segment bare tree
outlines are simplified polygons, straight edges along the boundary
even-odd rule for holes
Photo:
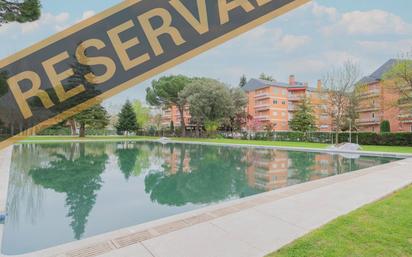
[[[325,86],[328,93],[328,103],[329,113],[333,120],[333,129],[335,130],[336,144],[339,143],[339,134],[348,116],[347,111],[351,105],[350,96],[354,90],[355,86],[358,81],[360,77],[360,71],[359,66],[352,61],[348,60],[341,66],[333,69],[326,74],[324,81]]]

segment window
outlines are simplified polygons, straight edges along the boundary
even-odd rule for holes
[[[375,116],[375,113],[372,113],[372,117],[374,120]]]
[[[278,114],[277,110],[276,112],[275,110],[273,113],[274,116],[277,116]]]
[[[375,127],[372,127],[372,132],[375,132]]]
[[[284,106],[286,103],[286,101],[283,100],[282,103]]]
[[[275,99],[273,102],[273,104],[278,104],[278,101]]]
[[[282,89],[282,95],[285,96],[286,96],[287,92],[285,89]]]
[[[274,94],[277,95],[278,93],[278,88],[274,88]]]
[[[286,112],[282,112],[282,117],[285,117],[286,116]]]

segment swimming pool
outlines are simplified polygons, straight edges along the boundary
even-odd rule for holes
[[[4,227],[2,243],[2,253],[10,255],[22,254],[89,237],[95,235],[150,221],[210,205],[288,186],[390,162],[398,159],[393,158],[334,154],[309,152],[279,150],[264,148],[219,146],[175,143],[163,144],[152,142],[93,142],[95,143],[24,144],[14,146],[7,204],[7,217]]]

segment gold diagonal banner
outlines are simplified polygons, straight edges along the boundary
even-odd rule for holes
[[[134,0],[128,0],[43,41],[5,59],[0,62],[0,148],[6,147],[22,138],[61,121],[103,100],[144,81],[172,67],[259,25],[304,4],[311,0]]]

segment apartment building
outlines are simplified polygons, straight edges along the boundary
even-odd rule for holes
[[[390,122],[392,132],[412,132],[412,103],[405,102],[399,105],[399,100],[400,96],[393,87],[392,81],[384,81],[384,75],[396,64],[397,60],[391,59],[384,64],[369,76],[362,78],[357,89],[359,102],[359,106],[357,110],[359,117],[357,124],[359,131],[368,132],[380,132],[380,125],[382,121],[387,120]]]
[[[322,82],[319,80],[316,87],[309,87],[308,83],[296,82],[295,75],[290,75],[288,83],[273,81],[267,81],[259,79],[251,79],[243,88],[248,96],[248,101],[247,112],[258,124],[257,130],[263,130],[265,126],[269,124],[273,125],[276,131],[289,131],[289,122],[293,117],[304,97],[309,99],[314,108],[314,113],[316,117],[316,121],[319,131],[331,131],[332,125],[332,120],[328,112],[327,104],[328,100],[327,93],[322,90]]]
[[[173,122],[174,127],[180,127],[182,118],[178,109],[176,106],[172,106],[171,108],[163,110],[162,111],[161,116],[162,114],[162,126],[165,127],[170,127],[172,120]],[[187,126],[190,125],[191,117],[189,110],[189,106],[186,106],[184,110],[183,117],[184,121]]]

